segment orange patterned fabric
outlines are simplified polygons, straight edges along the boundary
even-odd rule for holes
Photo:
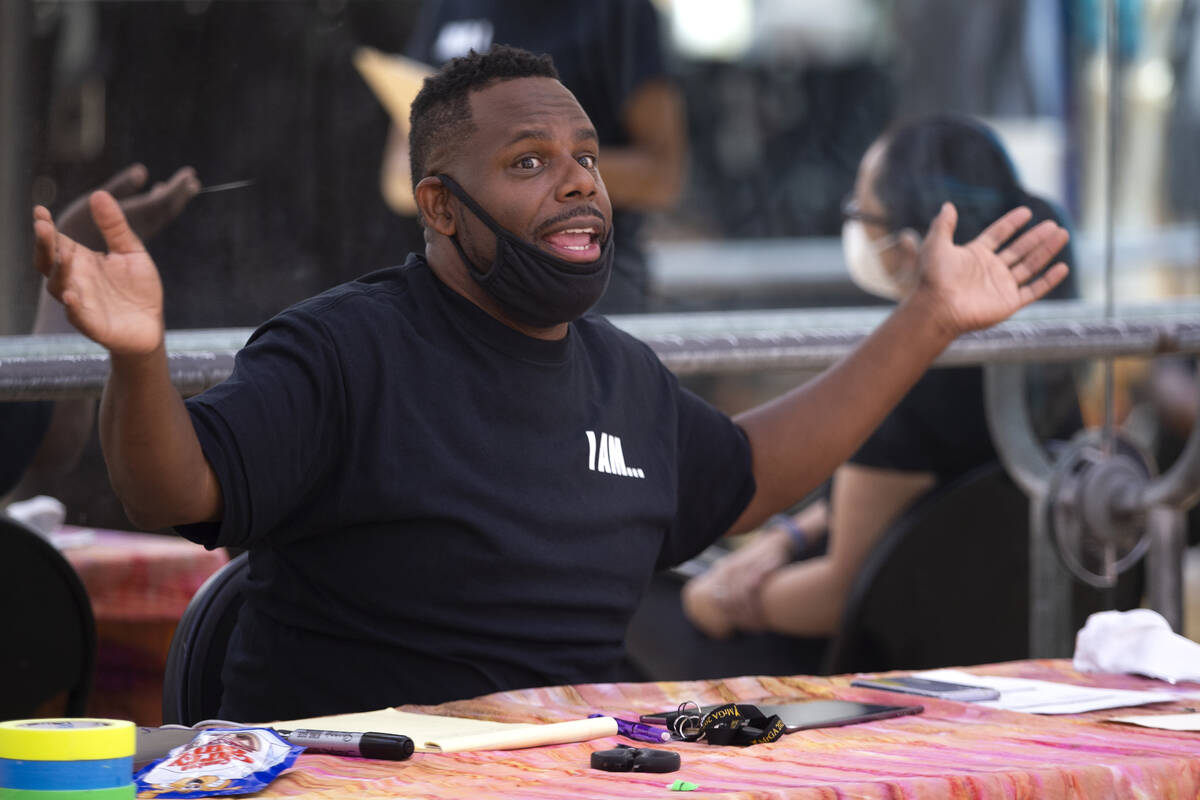
[[[419,753],[402,763],[307,755],[256,797],[327,798],[569,798],[576,800],[672,796],[666,787],[678,778],[699,785],[688,797],[759,798],[968,799],[1144,797],[1197,798],[1200,794],[1200,734],[1165,731],[1100,722],[1114,711],[1064,717],[1046,717],[988,709],[968,704],[913,697],[927,708],[923,714],[844,727],[794,733],[774,743],[734,749],[685,742],[665,746],[681,754],[683,768],[672,774],[608,773],[589,769],[590,752],[633,743],[618,737],[527,750],[446,754]],[[582,717],[598,711],[631,718],[640,713],[673,707],[685,699],[708,705],[719,701],[782,702],[832,697],[894,703],[898,695],[849,687],[850,677],[797,677],[748,677],[706,682],[586,685],[505,692],[436,706],[401,706],[405,710],[518,722],[550,722]],[[1066,661],[1028,661],[972,668],[980,673],[1064,681],[1121,688],[1164,688],[1164,684],[1123,676],[1095,676],[1076,673]],[[1179,712],[1187,703],[1183,701],[1140,708],[1143,713]],[[1200,684],[1178,689],[1200,692]]]
[[[64,555],[79,575],[89,595],[97,621],[136,621],[161,620],[178,621],[194,593],[205,579],[229,560],[224,550],[208,551],[203,547],[176,536],[104,530],[96,530],[90,544],[65,550]],[[63,532],[79,532],[87,529],[63,526]]]
[[[78,528],[63,525],[62,532],[75,535],[90,530],[91,539],[85,545],[68,548],[62,552],[81,578],[93,607],[97,632],[97,650],[94,680],[86,712],[91,716],[132,720],[140,725],[161,725],[162,682],[168,649],[175,627],[198,587],[229,560],[225,550],[212,551],[176,536]]]

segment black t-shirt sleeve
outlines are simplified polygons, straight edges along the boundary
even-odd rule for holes
[[[223,502],[223,517],[220,523],[181,526],[178,532],[207,546],[250,546],[284,523],[327,476],[335,462],[345,422],[343,384],[335,345],[316,316],[293,309],[261,327],[237,356],[231,378],[186,403],[205,456],[219,480]]]
[[[53,410],[53,402],[0,402],[0,440],[3,444],[3,451],[0,457],[0,495],[7,493],[16,485],[36,453],[48,428]]]
[[[749,443],[745,433],[725,415],[686,389],[680,387],[678,424],[679,466],[678,507],[674,523],[668,533],[657,566],[661,569],[683,562],[699,553],[727,532],[751,500],[756,490]]]
[[[857,465],[905,471],[933,472],[941,479],[963,473],[996,457],[987,426],[982,403],[982,372],[977,368],[932,368],[918,382],[849,460]]]

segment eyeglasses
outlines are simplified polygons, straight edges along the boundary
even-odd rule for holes
[[[891,228],[891,222],[885,216],[871,214],[863,211],[855,198],[852,192],[843,201],[841,205],[841,213],[844,219],[849,220],[855,220],[870,224],[877,225],[889,229]]]

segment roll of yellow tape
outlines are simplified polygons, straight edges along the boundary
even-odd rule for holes
[[[133,722],[123,720],[76,718],[48,718],[0,722],[0,758],[31,761],[69,761],[111,759],[132,757],[136,750],[136,727]]]

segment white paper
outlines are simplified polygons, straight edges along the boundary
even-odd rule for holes
[[[1177,731],[1200,731],[1200,712],[1173,714],[1125,716],[1110,718],[1106,721],[1139,725],[1145,727],[1158,728]]]
[[[914,673],[919,677],[993,688],[1001,693],[999,700],[978,702],[973,705],[1038,714],[1072,714],[1110,708],[1130,707],[1160,702],[1169,702],[1178,699],[1179,694],[1168,691],[1140,691],[1087,687],[1055,682],[1018,678],[979,675],[951,669],[941,669]]]

